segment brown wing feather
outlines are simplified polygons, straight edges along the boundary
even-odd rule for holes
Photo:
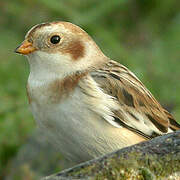
[[[164,111],[166,114],[169,120],[169,125],[171,129],[175,131],[180,129],[180,124],[178,124],[174,118],[168,111],[164,109]]]
[[[164,109],[157,101],[153,96],[146,88],[137,78],[134,74],[125,67],[118,63],[114,61],[109,61],[106,65],[99,69],[95,71],[91,74],[93,78],[99,85],[103,90],[106,93],[116,98],[119,103],[121,108],[125,110],[132,118],[133,121],[139,121],[139,117],[137,117],[136,113],[140,114],[147,119],[159,130],[160,134],[168,132],[168,128],[175,130],[180,129],[180,125],[175,121],[171,114]],[[114,112],[115,116],[120,119],[120,121],[126,124],[130,127],[138,130],[139,127],[135,128],[128,124],[126,119],[121,113],[121,111]],[[151,136],[158,133],[152,130]]]

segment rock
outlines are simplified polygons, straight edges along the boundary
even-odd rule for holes
[[[143,180],[180,180],[180,131],[176,132],[157,137],[151,140],[144,142],[128,147],[119,150],[110,154],[101,157],[78,165],[72,168],[68,169],[56,174],[44,178],[41,180],[65,180],[76,179],[86,180],[90,179],[107,180]]]

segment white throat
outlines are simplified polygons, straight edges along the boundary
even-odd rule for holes
[[[44,81],[51,80],[59,78],[61,79],[68,75],[72,70],[68,69],[70,70],[66,69],[69,67],[67,63],[62,63],[65,62],[69,62],[69,59],[65,59],[69,57],[63,56],[62,56],[59,54],[51,54],[44,52],[40,51],[36,51],[38,52],[33,53],[28,56],[28,60],[30,65],[30,78],[35,79],[38,81]]]

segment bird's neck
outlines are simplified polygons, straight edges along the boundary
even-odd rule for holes
[[[56,54],[52,54],[40,51],[35,52],[37,53],[32,53],[28,58],[28,59],[30,66],[30,74],[29,79],[36,81],[40,83],[45,83],[50,82],[54,80],[59,79],[63,80],[65,78],[69,76],[71,76],[80,72],[84,73],[85,72],[90,71],[95,68],[97,68],[103,64],[107,62],[107,57],[102,54],[97,55],[97,54],[92,53],[80,60],[73,63],[69,56],[65,56],[58,53]]]

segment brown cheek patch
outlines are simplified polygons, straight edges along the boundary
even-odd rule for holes
[[[80,58],[84,57],[85,52],[85,48],[81,41],[72,41],[64,50],[63,48],[63,53],[68,54],[70,54],[73,60],[78,60]]]
[[[64,98],[68,97],[77,86],[78,83],[80,79],[86,75],[88,73],[83,73],[81,74],[70,76],[67,77],[62,80],[60,80],[58,79],[53,82],[49,85],[49,90],[51,93],[50,97],[49,97],[52,103],[58,103],[60,102],[62,98]]]

